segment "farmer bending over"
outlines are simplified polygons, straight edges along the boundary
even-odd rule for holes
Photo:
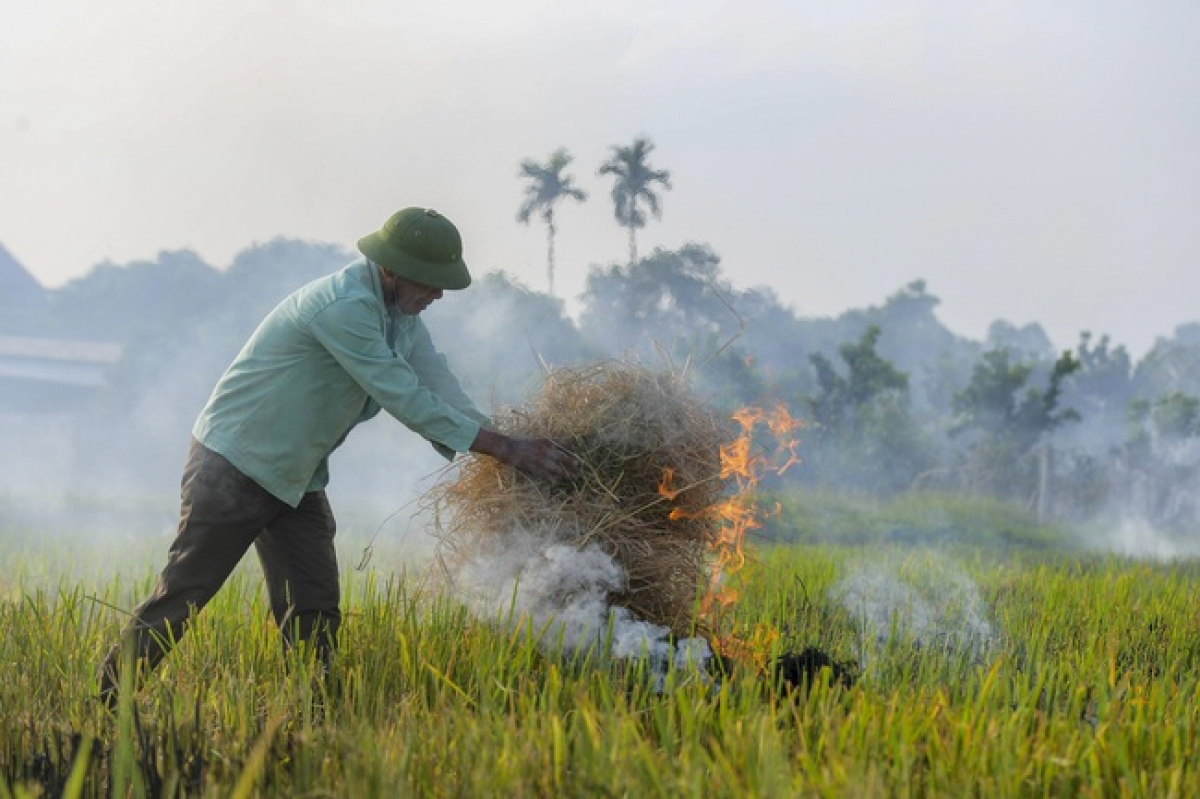
[[[467,288],[470,280],[457,227],[433,210],[407,208],[393,215],[382,228],[358,241],[362,257],[340,271],[306,285],[285,299],[266,317],[221,378],[195,424],[181,485],[181,516],[177,534],[153,593],[141,604],[100,667],[101,696],[110,704],[115,700],[124,646],[131,646],[135,659],[151,670],[183,635],[189,616],[205,607],[253,543],[261,561],[273,614],[287,646],[308,641],[326,666],[335,646],[340,619],[338,569],[334,545],[335,521],[325,494],[329,455],[356,425],[384,410],[427,440],[446,458],[467,451],[488,455],[536,477],[559,479],[574,470],[574,460],[548,440],[512,438],[491,430],[438,353],[419,314],[446,291]]]

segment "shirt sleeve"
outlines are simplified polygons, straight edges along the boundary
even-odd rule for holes
[[[393,353],[386,343],[379,314],[364,301],[346,300],[329,304],[310,320],[309,327],[314,337],[373,401],[403,424],[435,444],[455,452],[466,452],[478,433],[481,423],[439,397],[436,386],[425,384],[409,362]]]
[[[470,397],[463,389],[457,378],[450,369],[445,356],[436,349],[429,332],[423,321],[417,319],[414,329],[413,343],[409,358],[409,362],[421,381],[436,395],[468,417],[485,426],[490,424],[489,418],[478,409]]]

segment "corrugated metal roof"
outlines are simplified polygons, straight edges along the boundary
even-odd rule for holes
[[[68,361],[99,364],[111,364],[119,360],[123,350],[122,345],[116,343],[0,335],[0,356],[59,361]]]
[[[105,384],[105,373],[106,365],[98,362],[65,361],[31,358],[12,358],[0,355],[0,379],[16,381],[23,383],[36,383],[88,387],[98,387]]]

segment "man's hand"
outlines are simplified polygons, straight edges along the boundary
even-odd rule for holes
[[[577,459],[550,440],[542,438],[515,438],[482,427],[470,448],[472,452],[489,455],[531,476],[552,480],[564,479],[575,474],[579,467]]]

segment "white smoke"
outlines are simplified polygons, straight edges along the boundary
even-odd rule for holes
[[[540,634],[543,648],[571,654],[592,651],[606,645],[609,656],[619,659],[643,659],[653,666],[659,689],[667,669],[703,668],[712,655],[707,641],[696,637],[672,642],[669,629],[637,618],[628,609],[611,604],[610,596],[624,587],[627,573],[614,558],[593,542],[577,548],[553,533],[518,530],[505,537],[503,545],[469,559],[453,576],[456,591],[478,617],[490,620],[500,619],[510,626],[529,624]]]
[[[1163,562],[1200,556],[1200,541],[1195,538],[1186,538],[1161,530],[1142,515],[1125,515],[1108,527],[1090,532],[1084,543],[1101,551],[1135,559],[1157,560]]]
[[[873,660],[872,654],[892,643],[904,642],[922,650],[940,650],[975,659],[983,656],[996,644],[996,635],[985,604],[974,581],[958,568],[938,557],[926,561],[897,563],[890,561],[862,564],[838,582],[831,591],[834,599],[844,606],[855,621],[861,636],[861,663],[865,666]]]

